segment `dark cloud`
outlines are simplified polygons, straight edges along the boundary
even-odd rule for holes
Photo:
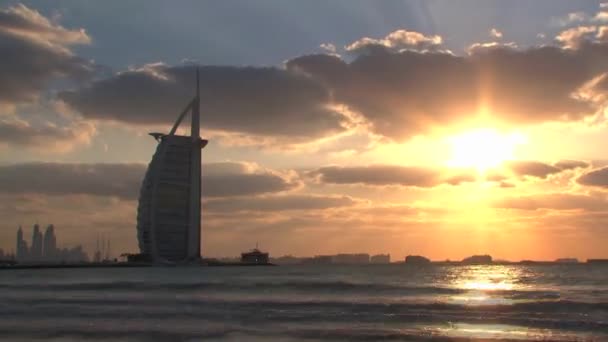
[[[574,160],[561,160],[554,164],[554,166],[563,170],[567,170],[579,168],[586,168],[590,166],[589,162]]]
[[[583,185],[601,187],[608,188],[608,166],[603,168],[597,169],[589,172],[583,175],[577,179],[578,183]]]
[[[43,148],[47,151],[66,151],[71,149],[78,144],[83,145],[88,144],[96,130],[94,126],[90,123],[81,121],[76,121],[64,126],[60,126],[49,123],[45,123],[37,125],[33,125],[28,122],[14,118],[12,119],[0,118],[0,145],[8,145],[38,149]]]
[[[608,206],[605,196],[562,193],[552,193],[548,194],[539,194],[506,198],[495,203],[495,207],[525,210],[551,209],[556,210],[573,210],[602,211],[606,210]]]
[[[137,198],[146,167],[142,164],[75,164],[53,163],[28,163],[0,166],[0,193],[25,194],[68,195],[79,194],[99,196],[111,196],[131,200]],[[202,184],[203,196],[208,197],[243,196],[287,191],[299,186],[299,182],[288,175],[284,175],[275,171],[262,169],[252,164],[231,163],[203,164],[203,179]],[[229,172],[223,173],[223,169]]]
[[[268,196],[248,198],[214,199],[204,202],[203,207],[209,212],[229,212],[252,211],[276,211],[299,210],[317,210],[340,207],[348,207],[357,203],[355,199],[347,196],[328,196],[296,194],[292,195]]]
[[[301,72],[333,89],[335,100],[362,114],[371,124],[375,132],[397,140],[402,140],[417,134],[428,132],[433,127],[438,127],[473,119],[484,107],[499,124],[529,124],[547,121],[576,120],[595,113],[597,108],[592,102],[576,94],[582,86],[608,70],[608,43],[584,41],[577,49],[566,49],[559,46],[546,46],[521,49],[499,45],[484,49],[477,49],[467,56],[459,56],[448,53],[407,51],[397,52],[386,51],[361,55],[349,64],[337,56],[319,55],[303,56],[287,62],[287,69]]]
[[[254,164],[238,163],[218,163],[214,164],[203,165],[202,191],[203,196],[214,197],[245,196],[281,192],[295,189],[301,185],[300,182],[295,175],[285,174],[280,173],[273,170],[263,169]]]
[[[74,55],[69,49],[69,45],[87,43],[91,40],[83,30],[69,30],[51,22],[36,11],[30,9],[23,5],[18,5],[0,11],[0,54],[2,58],[0,65],[0,104],[11,104],[30,101],[38,97],[39,93],[45,90],[51,80],[66,77],[76,79],[82,79],[92,74],[94,67],[91,62]]]
[[[36,193],[53,195],[84,194],[102,196],[113,196],[130,199],[136,198],[146,166],[139,164],[73,164],[51,163],[28,163],[4,166],[0,166],[0,182],[3,186],[0,191],[4,193],[15,193],[19,194]]]
[[[234,67],[200,66],[202,126],[209,129],[259,136],[288,137],[298,141],[333,134],[343,130],[342,123],[346,118],[331,108],[330,91],[316,81],[297,73],[275,68]],[[113,77],[96,82],[85,88],[59,94],[60,98],[88,118],[104,120],[114,120],[137,124],[168,124],[173,122],[181,109],[185,106],[194,94],[194,84],[195,66],[170,66],[157,64],[117,74]]]
[[[562,171],[562,168],[555,166],[550,165],[542,162],[534,161],[512,161],[507,163],[507,167],[512,171],[518,176],[523,177],[525,176],[541,178],[543,179],[552,174],[558,173]]]
[[[311,55],[298,57],[286,62],[285,68],[201,66],[203,126],[213,130],[257,136],[281,137],[299,141],[330,135],[344,130],[349,121],[336,109],[342,106],[361,114],[374,132],[395,140],[403,140],[439,127],[474,119],[481,109],[487,109],[498,124],[530,124],[548,121],[578,120],[595,113],[597,107],[589,97],[575,95],[590,81],[608,71],[608,44],[585,39],[573,49],[560,46],[546,46],[517,49],[514,44],[479,44],[466,55],[460,56],[440,50],[442,37],[423,35],[413,31],[398,30],[381,39],[364,38],[346,47],[355,57],[350,63],[336,55]],[[84,88],[60,93],[60,98],[88,118],[119,121],[138,124],[169,124],[192,95],[194,66],[172,66],[153,64],[120,73]]]
[[[590,166],[590,164],[584,161],[574,160],[561,160],[553,164],[550,164],[538,161],[510,161],[505,163],[505,170],[511,172],[491,171],[485,175],[484,180],[491,182],[496,182],[500,183],[501,187],[513,187],[514,185],[508,181],[513,177],[517,178],[532,177],[544,179],[551,175],[560,173],[565,171],[572,170],[579,168],[586,168]]]
[[[393,186],[433,187],[443,184],[457,185],[464,182],[473,181],[474,177],[465,173],[449,174],[444,174],[438,170],[420,167],[415,167],[375,165],[373,166],[351,167],[343,167],[337,166],[323,167],[311,172],[310,175],[318,178],[320,182],[332,184],[357,184],[375,186]]]

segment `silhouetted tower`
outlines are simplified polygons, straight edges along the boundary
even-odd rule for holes
[[[25,261],[30,258],[29,257],[27,242],[23,239],[23,231],[21,226],[20,225],[17,232],[16,249],[16,259],[21,262]]]
[[[105,260],[110,260],[110,240],[108,239],[107,238],[106,243],[105,256]]]
[[[32,242],[30,254],[32,261],[40,261],[42,257],[42,235],[40,231],[40,228],[38,224],[35,224],[33,230],[32,238]]]
[[[57,256],[57,243],[53,224],[50,224],[46,229],[44,234],[43,245],[43,249],[42,253],[44,261],[54,261]]]
[[[98,233],[96,241],[96,248],[94,256],[94,262],[98,263],[101,262],[101,258],[100,243],[100,238]]]
[[[200,137],[200,89],[199,74],[197,69],[196,78],[196,94],[179,116],[169,134],[157,133],[150,133],[159,143],[144,178],[140,192],[137,221],[138,241],[141,253],[150,256],[155,262],[179,262],[199,260],[201,256],[201,151],[208,142]],[[190,136],[175,135],[177,128],[188,113],[191,114]]]

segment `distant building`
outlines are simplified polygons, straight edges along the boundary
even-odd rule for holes
[[[148,263],[152,261],[149,255],[141,254],[137,253],[137,254],[128,253],[124,253],[120,255],[121,258],[125,258],[127,262],[132,263]]]
[[[275,264],[282,265],[290,265],[299,264],[303,262],[305,260],[302,258],[297,257],[290,255],[286,255],[279,257],[275,258],[271,258],[270,261]]]
[[[54,230],[53,224],[50,224],[46,229],[43,239],[43,247],[42,256],[43,260],[48,262],[52,261],[56,261],[57,257],[57,242]]]
[[[332,264],[333,262],[333,257],[329,255],[318,255],[311,258],[307,258],[302,260],[303,265],[304,264],[323,265]]]
[[[59,257],[58,255],[58,260],[63,263],[80,263],[89,261],[88,255],[83,250],[82,246],[78,245],[78,246],[71,248],[64,248],[58,251]]]
[[[577,263],[579,262],[578,259],[574,258],[560,258],[555,260],[556,263]]]
[[[241,254],[241,263],[250,264],[268,264],[269,262],[269,254],[267,253],[262,252],[257,248],[255,248],[248,252],[246,252]]]
[[[338,254],[334,256],[333,255],[333,260],[332,260],[334,264],[369,264],[370,260],[370,258],[369,254],[364,253],[361,253],[357,254]]]
[[[40,228],[38,224],[35,224],[33,228],[31,247],[30,254],[30,259],[33,261],[41,261],[42,259],[42,254],[43,242],[42,233],[40,232]]]
[[[462,263],[467,264],[491,264],[492,262],[492,257],[489,255],[475,255],[470,257],[469,257],[462,260]]]
[[[587,263],[592,264],[604,264],[608,265],[608,259],[589,259],[588,258]]]
[[[390,256],[390,254],[377,254],[379,255],[374,255],[370,257],[370,262],[373,264],[389,264],[391,259]]]
[[[415,255],[408,255],[405,259],[405,263],[410,264],[428,264],[431,262],[430,259],[427,258],[423,256]]]
[[[24,240],[23,235],[23,231],[21,226],[19,226],[19,228],[17,232],[16,251],[16,258],[18,262],[24,262],[28,260],[29,258],[29,254],[27,242]]]

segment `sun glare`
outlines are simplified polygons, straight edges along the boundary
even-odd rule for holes
[[[519,133],[504,134],[492,129],[480,129],[467,132],[448,138],[448,142],[452,148],[451,157],[448,161],[448,165],[452,167],[467,167],[474,168],[481,172],[497,166],[506,161],[515,158],[514,154],[516,146],[525,142],[524,137]]]

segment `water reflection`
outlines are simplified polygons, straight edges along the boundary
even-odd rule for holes
[[[458,289],[464,290],[467,292],[452,296],[447,301],[459,304],[478,305],[510,304],[513,303],[510,295],[514,291],[525,290],[525,288],[521,283],[521,279],[526,276],[525,271],[520,268],[503,265],[475,265],[477,266],[457,267],[451,269],[447,276],[449,286]]]

